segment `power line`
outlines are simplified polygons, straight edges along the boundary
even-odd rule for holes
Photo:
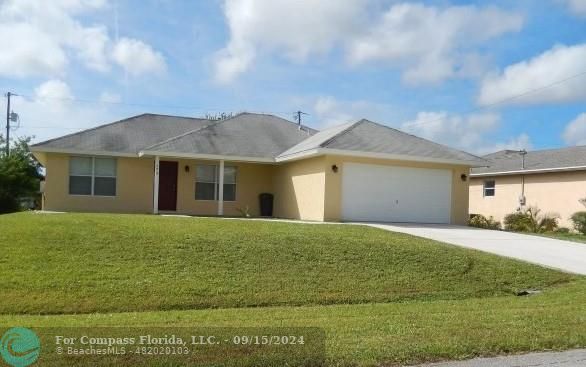
[[[557,81],[551,83],[547,85],[543,86],[514,95],[505,98],[495,102],[468,110],[463,113],[470,113],[486,109],[509,102],[512,100],[518,99],[523,97],[552,87],[576,78],[586,75],[586,71],[579,73]],[[408,123],[402,126],[408,129],[412,127],[426,124],[435,123],[443,120],[445,118],[441,117],[436,119],[425,121],[418,122]]]
[[[208,113],[214,111],[225,111],[231,109],[204,109],[191,106],[173,105],[158,105],[142,103],[133,103],[118,101],[107,101],[78,98],[60,97],[49,96],[35,97],[20,94],[20,96],[35,101],[40,99],[61,100],[77,103],[86,103],[116,105],[129,106],[145,108],[170,109],[180,109]],[[586,71],[582,72],[537,88],[532,89],[518,94],[507,97],[495,102],[465,111],[464,113],[470,113],[494,107],[526,96],[555,86],[581,76],[586,75]],[[444,117],[425,121],[408,123],[403,125],[406,129],[421,125],[436,123],[443,120]],[[83,128],[68,127],[60,126],[21,126],[24,128],[55,128],[70,129],[74,130]],[[260,113],[268,113],[278,115],[288,115],[292,112],[286,111],[256,111]],[[301,122],[301,115],[310,115],[302,111],[295,111],[294,113],[296,122]]]

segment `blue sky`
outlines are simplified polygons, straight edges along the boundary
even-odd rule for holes
[[[197,116],[208,113],[250,111],[271,113],[291,119],[295,110],[306,111],[305,123],[318,129],[363,117],[472,152],[485,153],[500,149],[544,149],[586,143],[586,0],[457,1],[311,0],[142,1],[104,0],[0,0],[0,39],[7,40],[0,58],[0,89],[22,95],[14,99],[14,111],[20,114],[20,127],[12,132],[16,136],[34,135],[38,141],[145,112]]]

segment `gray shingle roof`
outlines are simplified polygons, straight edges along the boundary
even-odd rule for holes
[[[241,113],[229,119],[221,121],[167,140],[143,149],[145,154],[151,152],[234,156],[272,159],[292,146],[308,138],[315,130],[304,127],[300,130],[298,125],[292,122],[272,115],[245,113]]]
[[[315,149],[322,148],[368,153],[378,153],[440,161],[456,161],[475,166],[488,164],[479,157],[411,135],[389,127],[366,120],[336,126],[320,132],[306,127],[301,128],[295,123],[269,114],[241,113],[227,120],[213,121],[205,119],[149,114],[140,115],[33,145],[32,151],[72,151],[138,154],[150,154],[185,156],[208,155],[248,157],[268,161]]]
[[[189,131],[200,128],[212,123],[212,121],[204,119],[150,114],[143,114],[100,126],[32,145],[33,148],[43,148],[97,152],[137,153],[143,148]]]
[[[572,147],[557,149],[530,151],[525,155],[525,170],[541,170],[562,169],[574,167],[586,167],[586,146]],[[509,150],[503,150],[482,157],[490,162],[488,167],[481,167],[472,169],[472,174],[482,174],[515,171],[522,171],[522,157],[519,151]]]
[[[387,126],[363,119],[357,122],[340,126],[322,131],[283,153],[280,157],[300,153],[304,151],[322,148],[385,154],[407,156],[438,160],[468,162],[472,165],[485,165],[486,163],[482,158],[415,136]]]

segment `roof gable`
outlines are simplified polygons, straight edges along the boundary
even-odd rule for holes
[[[357,122],[338,126],[321,132],[281,154],[281,158],[316,149],[324,149],[366,153],[394,156],[418,158],[423,160],[448,161],[467,163],[474,165],[486,164],[483,159],[468,153],[415,136],[390,127],[363,119]]]

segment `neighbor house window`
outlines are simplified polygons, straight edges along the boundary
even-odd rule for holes
[[[112,158],[82,157],[70,157],[69,168],[69,194],[74,195],[116,196],[116,159]]]
[[[488,181],[484,181],[483,192],[485,197],[490,197],[495,196],[495,181],[493,180],[486,180]]]
[[[196,174],[195,197],[196,200],[218,200],[219,194],[219,167],[216,165],[198,165],[196,168]],[[223,197],[224,201],[235,201],[236,197],[236,180],[237,168],[232,166],[224,166],[224,190]]]

